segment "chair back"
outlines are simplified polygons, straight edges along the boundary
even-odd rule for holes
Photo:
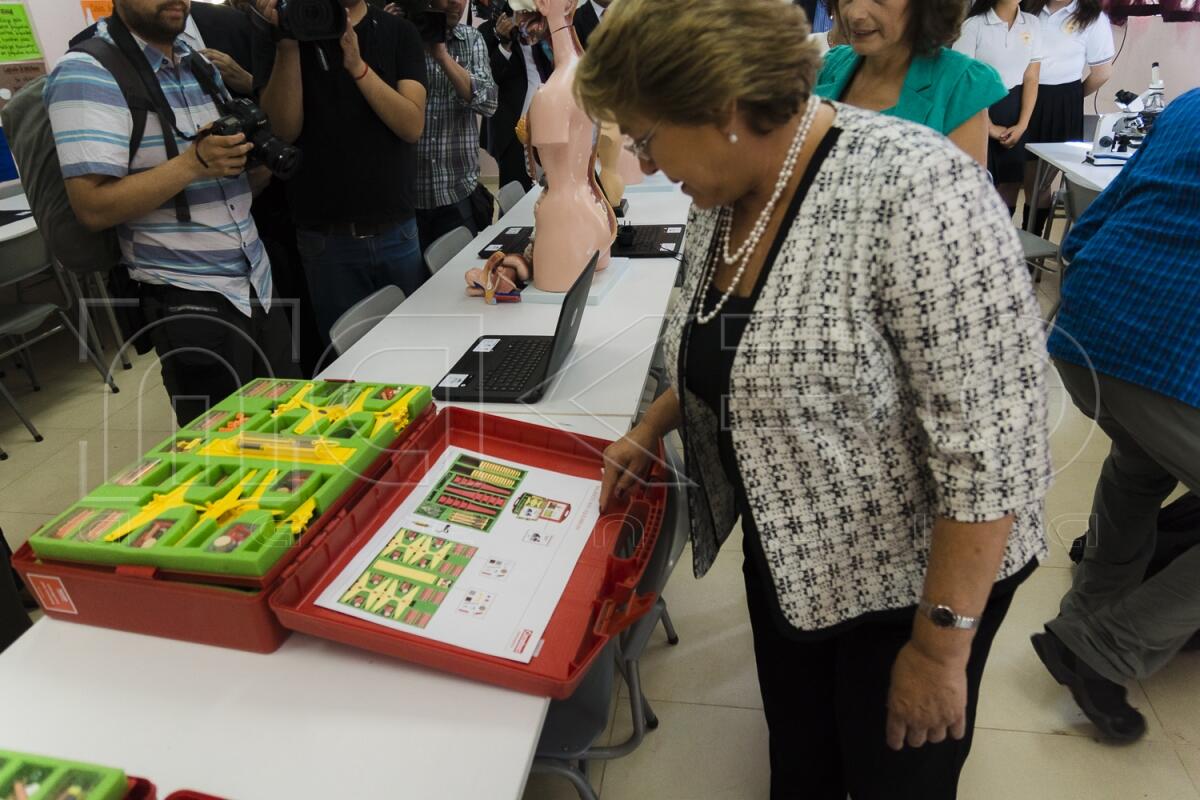
[[[526,191],[523,185],[517,181],[512,181],[500,189],[498,201],[501,216],[506,214],[525,196]]]
[[[473,241],[474,236],[466,226],[461,226],[436,239],[426,250],[424,256],[427,267],[431,275],[436,273]]]
[[[1099,195],[1099,191],[1082,185],[1072,180],[1068,175],[1064,174],[1064,184],[1066,189],[1065,204],[1067,217],[1071,224],[1076,223],[1090,205]]]
[[[388,285],[361,300],[341,315],[331,328],[330,333],[331,342],[336,352],[341,355],[399,306],[405,298],[405,293],[398,286]]]
[[[52,269],[52,260],[46,243],[40,232],[35,229],[24,235],[0,243],[0,286],[7,286]]]

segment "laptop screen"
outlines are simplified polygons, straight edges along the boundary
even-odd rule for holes
[[[565,360],[575,342],[583,312],[586,307],[587,300],[599,255],[598,250],[591,258],[585,268],[570,289],[564,299],[554,336],[554,342],[548,366],[548,377],[552,377]]]

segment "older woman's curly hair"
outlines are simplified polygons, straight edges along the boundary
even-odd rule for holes
[[[951,46],[959,37],[962,23],[966,15],[968,0],[910,0],[907,39],[914,55],[929,56],[940,48]],[[840,15],[840,0],[832,4],[831,11],[838,25],[843,25]]]
[[[581,106],[596,120],[624,122],[634,117],[683,125],[723,124],[734,103],[760,134],[782,126],[798,112],[812,91],[821,58],[818,48],[808,40],[809,26],[802,8],[785,0],[620,0],[614,2],[589,40],[588,49],[577,69],[575,90]]]

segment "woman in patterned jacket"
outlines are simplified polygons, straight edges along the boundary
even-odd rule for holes
[[[672,385],[633,430],[607,450],[602,505],[622,496],[644,474],[663,434],[679,427],[684,443],[695,574],[702,576],[741,517],[745,580],[770,746],[772,798],[926,800],[953,798],[968,753],[984,663],[1015,590],[1045,552],[1041,505],[1050,477],[1042,327],[1014,228],[982,168],[948,141],[923,127],[811,96],[819,59],[800,8],[780,0],[623,0],[609,10],[580,66],[576,92],[591,115],[619,123],[647,173],[660,169],[693,198],[682,295],[664,336]]]

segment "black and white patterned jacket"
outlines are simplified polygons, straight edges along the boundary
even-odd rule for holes
[[[947,140],[923,127],[837,104],[838,140],[823,162],[767,278],[734,359],[728,408],[737,461],[783,615],[798,630],[819,630],[871,612],[914,605],[922,593],[933,523],[937,517],[975,523],[1015,515],[1000,579],[1046,553],[1041,504],[1050,480],[1044,341],[1041,322],[1016,231],[984,170]],[[715,211],[692,210],[684,265],[684,288],[664,337],[668,368],[683,405],[695,574],[704,575],[736,520],[735,495],[718,456],[716,417],[703,401],[680,387],[680,348],[685,316],[699,287],[717,216]]]

